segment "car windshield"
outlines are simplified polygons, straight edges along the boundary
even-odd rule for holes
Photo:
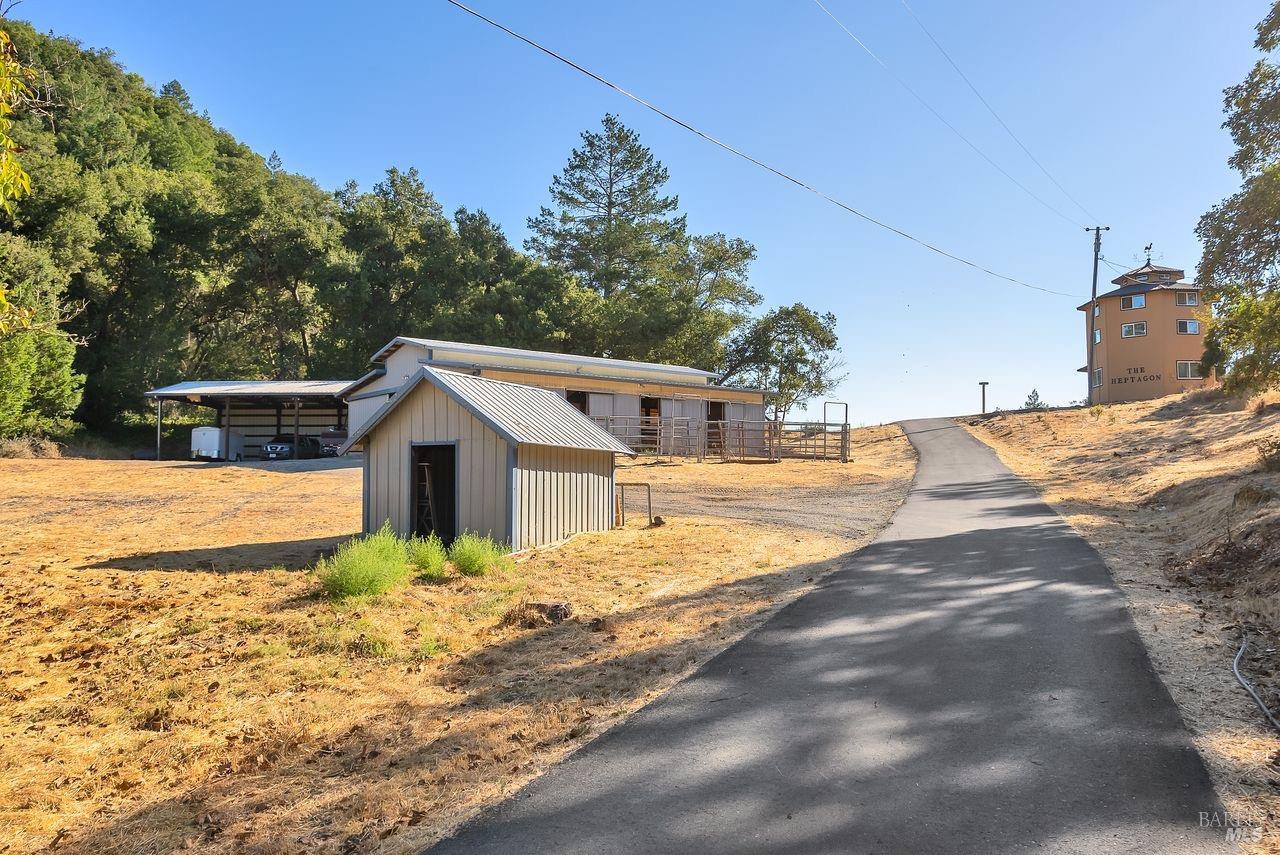
[[[278,435],[270,440],[270,444],[292,444],[294,438],[290,435]]]

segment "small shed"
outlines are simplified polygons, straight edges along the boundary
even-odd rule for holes
[[[364,451],[363,527],[367,533],[387,522],[402,536],[436,533],[447,542],[465,530],[489,536],[518,550],[559,541],[577,532],[608,530],[614,523],[614,455],[635,456],[630,449],[550,390],[423,366],[353,434],[340,453],[360,446]]]

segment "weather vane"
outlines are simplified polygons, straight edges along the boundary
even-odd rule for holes
[[[1153,245],[1153,243],[1149,243],[1144,247],[1144,251],[1146,255],[1146,263],[1149,265],[1151,262],[1151,256]]]

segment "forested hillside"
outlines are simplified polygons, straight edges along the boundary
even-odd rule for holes
[[[779,407],[823,390],[836,366],[834,318],[795,305],[752,317],[761,299],[746,281],[755,248],[738,238],[689,234],[675,197],[663,194],[667,172],[631,131],[611,116],[584,138],[552,185],[548,206],[529,221],[533,236],[522,253],[481,210],[443,211],[414,168],[388,168],[384,179],[368,190],[351,183],[333,193],[245,146],[199,111],[176,80],[155,90],[104,52],[38,33],[22,22],[4,21],[19,60],[34,71],[31,96],[17,106],[11,131],[33,189],[0,228],[0,276],[12,301],[35,315],[33,328],[0,335],[0,434],[58,431],[77,421],[99,430],[142,408],[145,389],[185,378],[356,377],[376,348],[398,333],[616,357],[678,361],[784,390]]]

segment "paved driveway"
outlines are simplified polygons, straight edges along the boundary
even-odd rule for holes
[[[1228,851],[1221,832],[1198,828],[1199,813],[1218,806],[1209,781],[1168,694],[1155,676],[1117,590],[1100,558],[985,447],[948,420],[903,423],[921,458],[915,487],[888,529],[814,591],[798,600],[659,699],[433,849],[440,853],[1005,853],[1194,853]]]

